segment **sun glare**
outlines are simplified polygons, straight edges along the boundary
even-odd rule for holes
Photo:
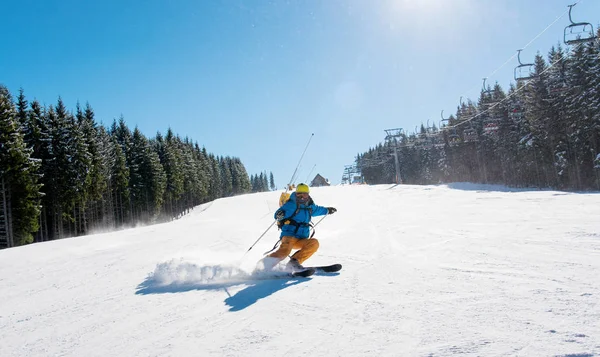
[[[389,0],[390,6],[392,7],[392,11],[407,12],[422,14],[427,13],[432,13],[441,12],[452,5],[447,1],[441,0]]]
[[[425,31],[419,35],[427,36],[439,31],[440,26],[456,23],[456,16],[464,15],[471,7],[472,0],[386,0],[382,9],[382,21],[391,31],[401,31],[417,29]],[[446,31],[450,30],[446,27]]]

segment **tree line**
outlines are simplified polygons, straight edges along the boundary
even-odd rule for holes
[[[497,82],[493,87],[485,86],[476,102],[468,100],[459,104],[455,114],[443,119],[439,126],[421,124],[420,130],[410,134],[404,133],[357,155],[356,164],[369,184],[395,182],[394,148],[398,156],[402,182],[412,184],[428,184],[465,181],[479,183],[503,184],[516,187],[533,187],[569,190],[600,190],[600,50],[597,43],[584,43],[567,52],[559,45],[552,47],[546,58],[537,53],[529,78],[516,80],[506,93]]]
[[[147,138],[137,127],[131,132],[122,116],[107,127],[97,124],[94,112],[88,102],[83,109],[78,103],[74,113],[68,110],[60,97],[54,106],[43,106],[36,100],[29,103],[21,89],[15,101],[6,86],[0,85],[0,248],[87,234],[96,230],[114,229],[171,220],[186,213],[195,206],[218,198],[253,192],[267,191],[266,173],[249,177],[240,158],[216,156],[187,137],[182,138],[169,129],[164,136],[159,131],[154,138]],[[275,186],[271,172],[271,188]]]

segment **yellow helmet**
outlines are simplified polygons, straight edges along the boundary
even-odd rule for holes
[[[297,185],[296,192],[298,193],[309,193],[309,186],[303,183],[301,183]]]

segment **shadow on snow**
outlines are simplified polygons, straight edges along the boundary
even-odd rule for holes
[[[311,280],[310,278],[280,278],[259,280],[243,279],[210,283],[174,283],[166,285],[160,285],[156,283],[152,277],[148,277],[145,281],[138,285],[135,295],[143,295],[173,293],[178,293],[192,291],[211,291],[224,290],[228,296],[224,301],[226,305],[230,307],[228,311],[240,311],[254,304],[259,300],[269,296],[276,292],[286,288],[292,286]],[[228,288],[239,285],[246,285],[246,287],[232,295],[229,293]]]

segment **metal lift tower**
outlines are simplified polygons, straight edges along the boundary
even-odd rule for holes
[[[386,134],[385,140],[393,147],[394,151],[395,166],[396,174],[396,184],[401,184],[402,182],[400,171],[399,161],[398,156],[397,150],[399,143],[399,139],[403,137],[403,128],[396,128],[394,129],[388,129],[384,130]]]

